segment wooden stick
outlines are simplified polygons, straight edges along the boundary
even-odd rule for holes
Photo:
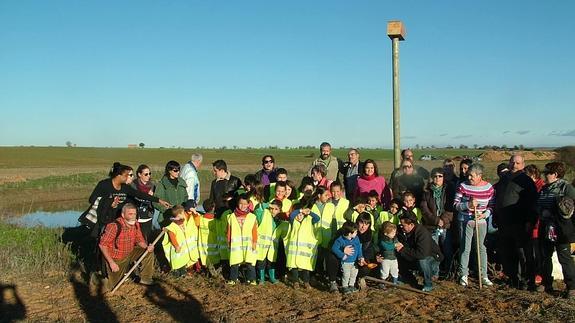
[[[147,247],[144,252],[138,259],[133,266],[116,285],[112,291],[111,290],[111,295],[128,279],[130,275],[137,267],[143,260],[147,255],[149,253],[147,249]],[[160,239],[165,233],[165,229],[161,229],[163,230],[161,232],[152,243],[151,245],[154,246]]]
[[[414,288],[407,286],[402,285],[398,285],[388,281],[375,278],[370,276],[367,276],[363,278],[374,282],[382,283],[386,285],[405,290],[422,294],[436,297],[436,295]]]
[[[479,227],[478,220],[479,212],[475,206],[475,228],[476,236],[477,258],[478,272],[479,288],[481,291],[482,287],[482,279],[480,253],[479,231]]]

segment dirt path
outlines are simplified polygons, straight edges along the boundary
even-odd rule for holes
[[[283,284],[258,286],[226,286],[223,281],[199,276],[177,279],[164,275],[158,277],[159,285],[151,287],[145,287],[129,282],[114,295],[101,295],[87,286],[78,274],[74,274],[66,281],[50,279],[55,283],[40,283],[29,280],[14,279],[3,282],[2,286],[13,284],[22,304],[18,306],[13,290],[3,287],[2,320],[21,319],[32,321],[73,321],[142,322],[175,321],[256,322],[312,321],[351,322],[367,321],[374,322],[394,320],[503,321],[546,321],[563,322],[575,320],[575,302],[543,294],[512,290],[502,286],[479,290],[472,288],[465,289],[450,282],[443,282],[437,285],[434,296],[427,296],[394,289],[381,290],[374,287],[351,295],[330,294],[319,289],[303,290],[294,290]]]

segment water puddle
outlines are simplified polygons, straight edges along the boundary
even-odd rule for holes
[[[77,220],[82,212],[74,210],[67,210],[65,211],[49,212],[43,211],[39,211],[16,217],[13,217],[6,220],[7,222],[26,227],[42,226],[54,228],[59,227],[74,227],[79,224]]]

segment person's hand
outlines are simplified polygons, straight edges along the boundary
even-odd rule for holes
[[[117,195],[116,198],[115,196],[111,205],[112,208],[116,208],[119,204],[120,203],[120,199]]]
[[[305,215],[309,215],[311,212],[312,211],[308,208],[304,208],[300,210],[300,214],[301,213]]]
[[[442,228],[444,225],[444,223],[442,219],[439,219],[438,226]]]
[[[359,266],[363,266],[367,265],[367,264],[364,258],[360,258],[358,264]]]
[[[172,206],[171,204],[166,201],[165,201],[161,199],[159,201],[159,205],[160,203],[163,207],[167,208],[171,208]]]
[[[396,251],[400,251],[404,246],[402,243],[398,242],[396,244],[395,242],[395,247]]]
[[[181,246],[179,246],[175,248],[176,253],[180,253],[181,251]]]
[[[384,259],[381,255],[376,255],[376,260],[378,263],[382,263]]]
[[[477,213],[476,217],[474,218],[478,221],[484,219],[485,219],[485,214],[483,213]]]
[[[476,210],[477,206],[479,205],[479,201],[476,199],[472,197],[471,197],[468,203],[468,209],[472,210]]]
[[[350,245],[349,245],[345,247],[343,251],[345,255],[350,256],[354,254],[354,247]]]
[[[575,243],[570,243],[570,250],[572,254],[575,253]]]
[[[147,252],[149,253],[153,253],[154,251],[154,245],[150,244],[147,246]]]
[[[255,251],[257,247],[257,243],[253,242],[252,245],[252,250]]]
[[[111,268],[112,272],[118,272],[120,268],[119,267],[113,260],[109,265],[110,265],[110,270]]]

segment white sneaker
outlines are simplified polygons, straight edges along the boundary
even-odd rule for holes
[[[466,276],[461,276],[459,282],[460,285],[463,286],[467,287],[468,285],[468,277]]]
[[[486,286],[493,286],[493,283],[486,277],[485,276],[482,280],[482,284]]]

